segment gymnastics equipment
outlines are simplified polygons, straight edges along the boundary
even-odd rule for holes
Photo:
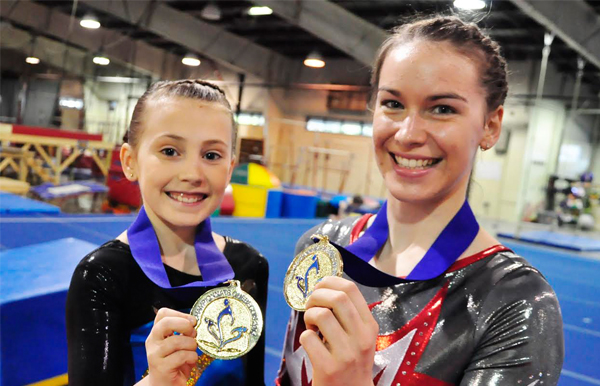
[[[264,166],[256,163],[244,163],[237,166],[233,171],[231,181],[233,183],[256,186],[260,186],[268,188],[277,188],[281,186],[280,179]]]
[[[319,190],[327,190],[327,184],[330,172],[338,173],[340,176],[340,182],[337,189],[340,194],[343,190],[346,182],[354,159],[354,154],[349,151],[308,146],[300,148],[300,152],[296,164],[292,166],[291,186],[297,186],[298,173],[300,166],[305,165],[302,181],[302,186],[309,186],[309,175],[311,176],[310,181],[310,187]],[[340,167],[331,167],[332,157],[335,157]],[[318,181],[319,173],[321,173],[321,182]]]
[[[7,124],[0,124],[0,140],[4,150],[10,143],[10,147],[17,147],[21,149],[18,156],[12,155],[4,151],[0,155],[0,167],[4,163],[9,164],[19,172],[21,181],[25,181],[27,174],[23,165],[25,165],[45,182],[59,183],[61,173],[86,151],[90,152],[93,159],[104,176],[108,175],[111,159],[111,151],[114,147],[114,143],[102,142],[102,135],[90,134],[82,132]],[[62,158],[62,149],[70,149],[71,153],[64,161]],[[49,170],[43,167],[44,162],[48,165]],[[35,154],[39,155],[42,160],[36,159]],[[20,159],[18,164],[15,160]]]
[[[233,216],[242,217],[264,217],[267,211],[267,200],[270,190],[279,188],[281,184],[278,178],[272,172],[262,165],[254,163],[245,163],[237,166],[232,173],[231,185],[233,192],[234,207]]]
[[[62,239],[0,251],[2,269],[0,273],[2,288],[0,295],[0,313],[2,328],[0,332],[1,361],[0,384],[7,386],[19,386],[51,379],[56,382],[50,384],[66,384],[67,360],[67,349],[65,317],[65,308],[67,292],[73,271],[83,256],[95,249],[97,245],[73,238]]]

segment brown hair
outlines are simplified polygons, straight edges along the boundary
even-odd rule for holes
[[[178,97],[195,99],[211,103],[217,103],[223,106],[231,116],[232,120],[232,150],[235,151],[236,140],[237,136],[237,126],[233,118],[233,111],[222,89],[215,85],[209,82],[201,80],[185,79],[187,80],[167,81],[160,81],[153,84],[140,98],[135,106],[129,128],[123,140],[136,149],[141,132],[142,117],[149,99],[162,97]]]
[[[486,91],[486,99],[488,111],[492,111],[504,103],[508,92],[507,75],[507,64],[500,51],[500,46],[489,37],[485,35],[475,23],[467,23],[455,16],[434,16],[399,26],[393,29],[392,33],[382,45],[379,50],[372,70],[371,83],[373,95],[375,95],[378,85],[382,65],[390,51],[401,44],[419,39],[436,42],[449,42],[460,52],[465,55],[471,57],[475,56],[480,65],[482,85]]]

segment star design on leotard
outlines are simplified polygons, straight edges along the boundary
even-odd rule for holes
[[[373,379],[375,386],[395,386],[399,384],[403,386],[450,386],[450,384],[421,373],[416,372],[416,367],[434,331],[448,288],[448,283],[440,289],[429,303],[412,319],[402,327],[392,333],[379,335],[377,339],[373,370]],[[302,316],[299,315],[294,336],[292,357],[287,361],[301,363],[300,367],[288,366],[288,372],[300,371],[301,386],[312,386],[312,366],[305,351],[299,343],[300,334],[306,329]],[[372,311],[383,302],[378,302],[368,305]]]

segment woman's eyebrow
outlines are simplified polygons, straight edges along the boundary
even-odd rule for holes
[[[447,94],[443,94],[433,95],[426,98],[431,101],[436,101],[442,99],[457,99],[468,103],[467,99],[460,95],[455,93],[445,93]]]
[[[440,94],[428,96],[427,100],[431,101],[435,101],[443,99],[457,99],[466,102],[468,102],[468,100],[462,96],[458,94],[454,93],[443,93],[445,94]],[[382,87],[378,89],[379,92],[384,91],[389,93],[395,96],[395,97],[399,97],[402,95],[400,91],[394,89]]]

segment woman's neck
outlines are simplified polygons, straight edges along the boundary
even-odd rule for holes
[[[379,269],[395,276],[406,276],[422,258],[440,234],[464,204],[466,193],[466,189],[459,189],[444,200],[433,202],[424,202],[412,203],[399,201],[393,197],[388,197],[387,216],[389,231],[389,238],[377,256],[372,262]]]
[[[432,244],[441,232],[461,208],[465,200],[465,195],[456,192],[460,194],[454,194],[443,201],[430,203],[410,203],[399,201],[392,197],[388,199],[387,213],[390,236],[388,240],[392,245],[394,251],[401,251],[412,244],[417,243],[421,244],[428,241]]]

